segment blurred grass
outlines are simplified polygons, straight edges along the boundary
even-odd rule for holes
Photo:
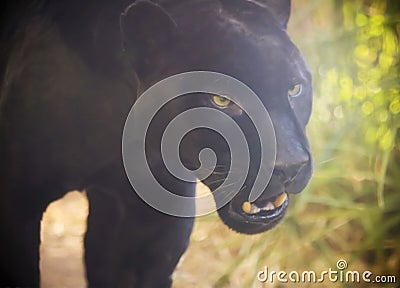
[[[210,215],[197,219],[190,246],[174,276],[176,287],[399,287],[400,275],[400,74],[399,64],[400,0],[379,0],[293,0],[293,10],[288,32],[304,54],[312,71],[314,80],[314,102],[312,119],[308,127],[308,132],[315,162],[314,176],[309,186],[300,194],[292,197],[288,215],[280,225],[268,233],[254,236],[239,235],[223,225],[216,214]],[[397,284],[385,285],[348,284],[327,282],[316,284],[280,284],[276,282],[263,285],[256,280],[257,274],[266,264],[270,270],[299,271],[314,270],[318,273],[329,268],[336,268],[336,262],[340,259],[346,259],[350,270],[371,271],[376,275],[397,275]],[[53,256],[47,255],[44,263]]]

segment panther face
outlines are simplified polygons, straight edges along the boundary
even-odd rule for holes
[[[126,46],[143,89],[168,76],[188,71],[199,70],[215,71],[235,77],[250,87],[258,96],[269,113],[275,130],[277,155],[271,180],[262,195],[251,204],[248,200],[252,185],[260,168],[260,141],[256,131],[249,118],[241,109],[239,105],[220,95],[198,94],[193,97],[181,97],[168,104],[159,116],[158,129],[163,130],[165,126],[175,115],[194,107],[211,107],[227,114],[239,124],[250,146],[250,168],[243,186],[238,194],[227,204],[218,211],[222,221],[235,231],[248,234],[258,233],[271,229],[282,219],[288,207],[290,195],[301,192],[308,182],[312,172],[312,161],[305,130],[311,111],[312,97],[311,76],[301,55],[286,33],[286,27],[290,12],[290,1],[274,0],[266,1],[234,0],[217,1],[209,0],[183,2],[176,6],[174,1],[161,1],[160,6],[148,1],[140,1],[127,9],[122,20]],[[196,129],[186,135],[181,144],[180,151],[184,164],[191,169],[196,169],[199,165],[197,154],[205,147],[211,148],[218,156],[216,168],[212,174],[203,181],[213,192],[222,183],[229,173],[236,173],[230,165],[230,150],[222,137],[216,133],[207,129]],[[140,33],[145,25],[147,34]]]

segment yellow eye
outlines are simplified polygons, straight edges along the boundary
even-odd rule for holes
[[[288,95],[291,97],[295,97],[299,96],[302,92],[303,89],[302,84],[296,84],[292,86],[288,91]]]
[[[231,101],[228,98],[217,95],[213,95],[215,96],[212,96],[212,102],[217,106],[221,108],[225,108],[229,105]]]

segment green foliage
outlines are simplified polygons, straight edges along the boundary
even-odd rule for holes
[[[399,44],[400,22],[400,5],[399,1],[357,0],[355,1],[325,1],[315,8],[324,23],[320,29],[314,24],[310,29],[310,35],[317,35],[310,42],[297,39],[311,63],[314,76],[315,102],[313,118],[309,129],[316,161],[314,179],[305,194],[299,197],[296,206],[303,207],[298,213],[303,212],[308,218],[310,213],[310,205],[319,211],[313,217],[318,217],[325,231],[315,244],[330,260],[338,254],[367,267],[374,267],[376,273],[383,272],[399,273],[400,265],[400,165],[399,157],[400,151],[399,137],[400,119],[400,61]],[[330,6],[326,2],[331,2],[331,7],[335,7],[335,13],[325,8]],[[298,220],[301,227],[305,229],[304,222]],[[312,21],[319,21],[313,15]],[[296,35],[305,33],[293,31]],[[292,217],[297,218],[293,211]]]
[[[314,179],[309,188],[296,202],[297,211],[291,213],[294,222],[301,212],[307,217],[315,217],[321,223],[322,233],[315,243],[315,247],[332,261],[339,254],[351,260],[375,269],[376,273],[383,272],[400,273],[400,163],[399,159],[400,149],[399,139],[400,117],[400,62],[399,43],[400,21],[400,5],[397,1],[357,0],[355,1],[325,1],[314,8],[319,12],[308,21],[323,21],[321,29],[312,24],[309,32],[313,40],[304,41],[296,37],[311,64],[314,78],[315,100],[314,112],[309,131],[316,161]],[[303,220],[297,220],[305,234],[310,234]],[[331,7],[335,7],[335,13],[329,10],[327,2],[331,2]],[[305,31],[291,32],[300,35]]]

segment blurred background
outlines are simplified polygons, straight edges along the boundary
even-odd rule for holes
[[[310,184],[302,193],[291,198],[289,213],[278,227],[262,235],[246,236],[235,233],[222,224],[216,213],[197,219],[190,246],[174,276],[176,288],[187,287],[400,287],[400,68],[399,38],[400,34],[400,0],[293,0],[292,18],[289,27],[289,33],[308,61],[314,80],[314,102],[312,118],[308,127],[308,132],[315,162],[314,175]],[[42,287],[85,287],[82,253],[83,234],[86,228],[87,203],[84,195],[75,192],[49,206],[42,223]],[[375,275],[393,275],[397,277],[397,284],[334,283],[326,281],[317,284],[307,283],[288,284],[272,283],[259,283],[256,274],[266,266],[271,270],[287,272],[313,270],[319,273],[330,268],[337,270],[336,264],[341,258],[348,262],[348,270],[371,271]]]

